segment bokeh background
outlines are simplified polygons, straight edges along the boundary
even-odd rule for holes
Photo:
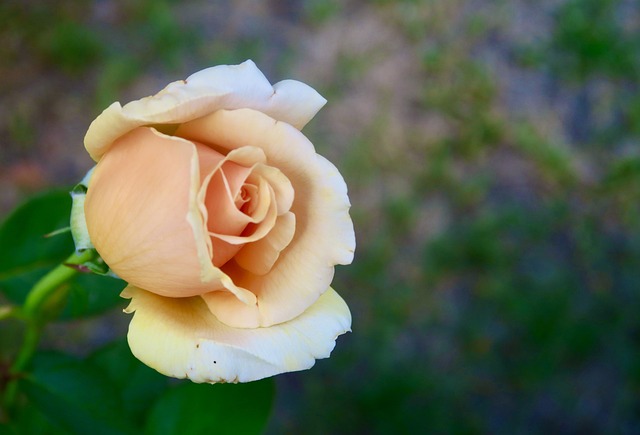
[[[352,308],[354,333],[341,337],[331,359],[319,361],[311,371],[277,377],[277,396],[267,433],[343,434],[432,433],[640,433],[640,3],[634,0],[505,0],[249,1],[1,0],[0,11],[0,216],[34,192],[75,184],[92,164],[81,144],[90,121],[113,100],[125,102],[155,93],[166,84],[209,66],[253,59],[272,82],[291,77],[309,83],[330,101],[304,131],[319,151],[337,165],[348,183],[358,243],[354,265],[338,268],[334,285]],[[53,325],[43,346],[83,352],[126,331],[127,317],[118,311],[93,320]]]

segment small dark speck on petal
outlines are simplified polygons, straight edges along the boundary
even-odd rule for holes
[[[217,364],[217,361],[214,360],[213,363],[216,364]]]
[[[201,346],[198,344],[196,344],[196,348],[199,348]]]

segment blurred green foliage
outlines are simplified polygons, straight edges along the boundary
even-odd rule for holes
[[[433,137],[417,135],[401,146],[407,153],[396,161],[379,162],[379,129],[354,141],[346,159],[347,178],[358,192],[363,184],[378,185],[380,177],[392,177],[396,170],[411,181],[409,189],[381,204],[374,215],[353,210],[360,236],[356,264],[339,273],[340,287],[355,293],[346,299],[355,306],[355,333],[344,341],[356,349],[348,356],[338,350],[336,359],[344,370],[327,387],[325,377],[303,390],[316,399],[299,409],[317,433],[634,433],[639,424],[640,322],[640,192],[636,119],[638,91],[638,26],[622,26],[622,13],[640,17],[640,8],[627,2],[578,0],[559,3],[552,15],[553,27],[548,38],[533,46],[514,44],[513,59],[536,59],[520,67],[551,80],[555,89],[575,89],[585,110],[608,110],[622,116],[584,119],[580,105],[567,125],[568,143],[561,142],[531,120],[501,111],[500,78],[485,60],[473,54],[484,41],[502,30],[487,17],[460,15],[468,21],[439,23],[440,14],[451,14],[443,2],[416,2],[432,15],[433,23],[416,13],[405,15],[408,2],[384,2],[383,12],[397,21],[410,39],[421,40],[414,49],[422,59],[422,87],[415,90],[423,111],[437,115],[447,132]],[[594,93],[598,84],[613,93],[613,104],[600,109]],[[438,232],[426,236],[415,229],[431,219],[443,219]],[[571,132],[571,122],[587,124],[587,136]],[[319,407],[315,404],[331,390],[332,402]],[[510,165],[517,165],[509,179],[503,174]],[[421,27],[414,27],[416,17],[422,17]]]
[[[293,72],[281,66],[311,63],[306,46],[327,33],[343,32],[326,46],[315,68],[332,61],[330,70],[313,83],[331,102],[306,131],[322,153],[329,152],[349,184],[358,241],[355,264],[338,270],[334,287],[345,297],[354,314],[353,334],[340,338],[333,356],[309,372],[278,377],[279,391],[267,433],[637,433],[640,422],[640,100],[640,5],[628,0],[577,0],[529,2],[468,2],[460,0],[401,0],[332,2],[309,1],[268,3],[299,12],[277,17],[273,26],[254,17],[244,25],[236,9],[221,7],[219,21],[199,29],[186,28],[179,19],[178,3],[142,1],[117,6],[121,14],[108,27],[86,13],[91,2],[38,3],[29,9],[14,1],[0,4],[0,34],[19,44],[0,44],[0,58],[15,62],[25,51],[63,75],[96,77],[90,98],[96,111],[106,106],[140,75],[179,71],[180,76],[216,63],[237,63],[249,57],[275,71]],[[350,131],[342,136],[326,126],[340,116],[322,116],[333,107],[349,103],[356,88],[374,96],[360,110],[376,107],[368,123],[358,123],[358,113],[347,112]],[[367,48],[375,33],[349,46],[348,31],[373,16],[381,28],[400,42],[386,52]],[[387,76],[391,91],[379,93],[368,74],[383,69],[385,58],[400,54],[396,67],[412,76]],[[34,143],[29,110],[14,112],[10,127],[16,144]],[[402,102],[401,135],[391,136],[395,94],[402,94],[404,85],[412,87]],[[157,386],[140,374],[142,387],[126,397],[156,391]],[[299,45],[294,42],[303,26],[316,33]],[[133,420],[141,424],[141,410],[130,410]],[[183,391],[157,405],[162,410]],[[410,69],[400,69],[408,57]],[[100,368],[108,371],[115,359]],[[38,423],[44,416],[28,416]]]
[[[557,65],[557,73],[579,80],[599,75],[613,79],[627,78],[633,80],[637,80],[640,64],[640,59],[637,54],[640,47],[640,29],[632,27],[629,29],[622,25],[620,15],[625,13],[623,2],[616,0],[571,0],[559,6],[555,14],[556,24],[551,41],[552,55]]]

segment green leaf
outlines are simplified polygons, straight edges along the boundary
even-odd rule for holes
[[[64,191],[54,191],[37,196],[18,207],[5,221],[0,227],[0,282],[19,276],[34,272],[43,271],[55,266],[73,252],[74,247],[71,238],[66,235],[55,236],[47,239],[44,236],[56,230],[69,226],[69,216],[71,204],[70,195]]]
[[[69,225],[71,205],[71,197],[67,191],[51,191],[32,198],[16,209],[0,226],[0,290],[13,304],[22,304],[28,292],[43,275],[66,259],[75,250],[70,233],[59,234],[48,238],[44,236]],[[97,314],[124,302],[118,297],[125,283],[116,279],[87,274],[82,274],[69,281],[68,299],[62,318],[74,318]]]
[[[273,400],[275,389],[273,379],[269,379],[243,384],[206,384],[182,383],[170,390],[158,400],[148,419],[145,433],[149,435],[166,435],[179,433],[183,435],[197,435],[213,433],[217,435],[232,434],[255,434],[262,433],[268,420]]]
[[[169,379],[143,364],[133,356],[125,339],[110,344],[99,350],[89,358],[89,362],[102,369],[119,392],[123,405],[125,414],[129,421],[142,425],[149,410],[156,398],[160,396],[168,387]]]
[[[35,434],[60,435],[68,435],[69,432],[55,426],[34,406],[24,406],[18,408],[16,413],[12,416],[11,421],[4,423],[0,423],[0,435],[12,435]]]
[[[123,417],[122,401],[118,390],[101,369],[87,361],[79,360],[67,355],[54,353],[39,353],[34,360],[32,373],[20,382],[21,388],[25,393],[31,404],[35,405],[53,424],[72,433],[85,434],[89,432],[93,434],[123,434],[136,433],[135,429]]]
[[[82,274],[73,278],[70,282],[69,296],[65,310],[62,315],[62,318],[76,318],[86,316],[90,316],[101,313],[112,308],[119,306],[123,308],[127,305],[127,301],[118,296],[126,284],[122,280],[90,274]]]

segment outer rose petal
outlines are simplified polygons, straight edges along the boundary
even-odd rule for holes
[[[132,300],[125,312],[135,312],[129,328],[128,341],[133,354],[144,363],[165,375],[180,378],[188,378],[195,382],[249,382],[282,373],[307,369],[314,365],[315,359],[326,358],[334,348],[336,337],[350,330],[351,316],[345,303],[333,289],[329,289],[310,307],[298,317],[288,322],[267,328],[251,329],[238,329],[226,325],[215,318],[200,298],[167,298],[130,286],[123,291],[122,296]]]
[[[128,282],[168,296],[191,296],[222,287],[222,281],[229,279],[218,269],[213,267],[206,251],[206,231],[197,227],[202,224],[195,196],[199,187],[198,158],[195,145],[182,139],[163,135],[149,128],[140,128],[119,139],[110,152],[96,167],[91,178],[85,202],[85,217],[92,242],[104,260],[116,274]],[[168,167],[172,175],[168,177]]]
[[[159,124],[177,124],[195,119],[221,109],[252,108],[263,112],[278,120],[286,122],[300,129],[311,119],[326,102],[314,89],[303,83],[292,80],[284,80],[272,86],[252,61],[248,60],[242,64],[233,66],[223,65],[206,69],[196,73],[185,80],[173,82],[155,95],[131,102],[122,107],[119,102],[114,103],[106,109],[91,124],[85,136],[85,146],[93,160],[98,161],[116,139],[139,126]]]
[[[276,121],[264,114],[247,108],[231,111],[221,110],[205,117],[183,124],[174,133],[187,139],[233,149],[248,146],[260,147],[265,151],[268,165],[277,168],[290,180],[295,192],[291,211],[296,217],[296,231],[293,239],[284,251],[269,273],[263,276],[253,274],[231,264],[222,268],[237,286],[251,291],[256,294],[258,301],[257,305],[244,304],[223,292],[208,293],[205,297],[213,313],[222,321],[229,325],[239,327],[262,327],[288,321],[305,311],[331,285],[335,264],[347,264],[352,261],[355,247],[355,236],[352,222],[348,213],[350,205],[344,180],[336,168],[327,160],[315,153],[314,147],[302,133],[288,124]]]

